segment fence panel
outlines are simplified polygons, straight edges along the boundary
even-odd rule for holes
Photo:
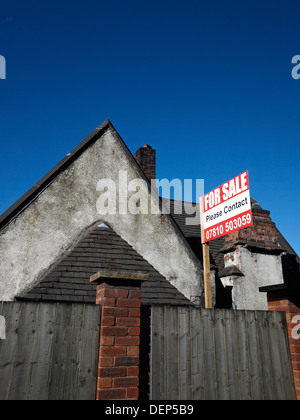
[[[278,312],[251,311],[211,310],[193,308],[152,306],[151,311],[150,400],[290,400],[296,399],[286,325],[285,314]]]
[[[96,396],[96,391],[100,322],[100,307],[96,305],[12,302],[0,302],[0,315],[5,318],[6,326],[6,340],[0,340],[0,400],[93,400]]]

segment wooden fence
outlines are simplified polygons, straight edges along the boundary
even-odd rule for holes
[[[94,400],[96,395],[96,388],[99,342],[100,307],[95,305],[31,303],[20,302],[0,303],[0,315],[5,322],[5,339],[0,339],[0,400]]]
[[[151,310],[150,331],[142,324],[141,366],[146,380],[149,365],[147,344],[150,337],[150,400],[187,400],[272,399],[296,399],[287,333],[285,314],[277,312],[216,310],[209,310],[186,307],[171,307],[153,306]],[[96,396],[99,346],[100,315],[101,307],[97,305],[16,302],[0,303],[1,332],[0,337],[0,400],[94,400]],[[148,393],[141,387],[140,398],[145,398]],[[143,317],[148,319],[148,313]]]
[[[153,306],[151,310],[151,342],[150,365],[150,399],[157,400],[280,400],[296,399],[287,333],[285,314],[277,312],[218,310],[209,310],[192,308],[166,307]]]

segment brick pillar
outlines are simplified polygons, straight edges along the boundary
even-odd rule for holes
[[[284,311],[286,315],[291,356],[297,399],[300,400],[300,288],[289,288],[285,285],[280,285],[268,287],[260,288],[260,291],[267,292],[269,310],[276,311]]]
[[[97,400],[137,400],[139,395],[139,363],[140,341],[141,285],[141,281],[146,279],[137,274],[135,280],[123,278],[128,274],[119,273],[111,273],[109,279],[107,273],[98,273],[90,279],[98,283],[97,292],[96,303],[102,306],[101,315],[100,344],[97,389]]]

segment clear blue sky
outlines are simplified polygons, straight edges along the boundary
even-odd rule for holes
[[[0,2],[0,52],[7,60],[7,80],[0,80],[1,151],[0,156],[0,214],[12,204],[96,127],[109,117],[132,152],[146,143],[158,150],[157,178],[205,178],[205,193],[246,170],[249,170],[251,195],[266,209],[271,210],[271,216],[283,234],[299,254],[300,250],[299,224],[300,86],[300,81],[292,78],[292,57],[300,54],[300,0],[150,0],[72,0],[13,0]]]

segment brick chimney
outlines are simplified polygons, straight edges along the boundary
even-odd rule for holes
[[[140,166],[147,178],[148,178],[150,182],[152,179],[156,179],[156,150],[152,149],[150,145],[144,145],[144,147],[139,148],[135,154],[135,158],[137,162]]]
[[[225,247],[229,246],[232,244],[242,244],[246,246],[258,248],[263,249],[267,251],[273,251],[277,250],[280,251],[281,249],[278,243],[277,232],[275,223],[272,220],[270,216],[270,211],[264,210],[260,207],[256,201],[252,199],[252,210],[253,224],[254,226],[240,230],[241,231],[234,232],[225,237]]]

